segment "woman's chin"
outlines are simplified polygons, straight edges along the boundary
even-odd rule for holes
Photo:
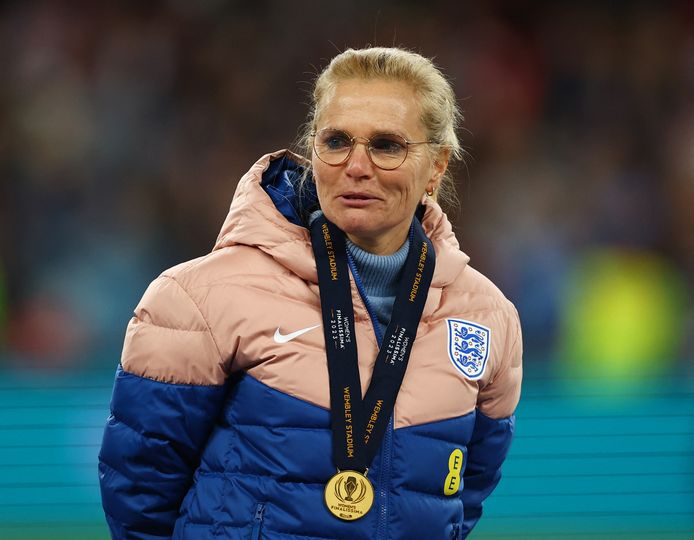
[[[364,211],[356,212],[350,211],[341,214],[332,219],[328,216],[329,219],[348,236],[362,237],[366,238],[379,235],[377,233],[381,228],[374,226],[378,223],[374,215]]]

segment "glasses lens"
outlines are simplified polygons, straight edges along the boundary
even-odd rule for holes
[[[369,148],[372,160],[376,166],[385,169],[394,169],[400,166],[404,161],[407,155],[407,142],[400,136],[393,134],[380,134],[371,138]]]
[[[314,149],[318,157],[327,164],[336,165],[340,164],[346,160],[351,150],[352,144],[351,138],[345,133],[341,131],[330,129],[324,129],[317,132],[314,139]]]

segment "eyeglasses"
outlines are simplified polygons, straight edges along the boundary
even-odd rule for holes
[[[356,136],[352,137],[347,132],[329,128],[325,128],[310,134],[314,138],[313,147],[317,157],[323,162],[332,166],[338,166],[347,162],[358,142],[365,144],[369,158],[376,167],[385,170],[394,170],[403,164],[407,157],[409,146],[424,144],[435,144],[431,141],[411,142],[398,135],[386,133],[374,135],[370,138]]]

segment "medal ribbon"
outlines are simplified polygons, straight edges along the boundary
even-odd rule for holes
[[[376,454],[387,427],[407,366],[435,267],[435,254],[431,242],[426,236],[418,219],[414,218],[410,234],[410,247],[391,317],[378,353],[370,385],[362,401],[348,263],[344,233],[322,215],[311,224],[311,239],[317,266],[330,386],[331,422],[334,462],[339,470],[365,471]]]

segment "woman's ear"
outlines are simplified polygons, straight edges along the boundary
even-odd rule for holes
[[[447,169],[451,153],[451,149],[448,147],[442,147],[437,155],[434,159],[433,165],[434,167],[434,173],[432,178],[427,185],[427,191],[435,191],[440,185],[443,177]]]

